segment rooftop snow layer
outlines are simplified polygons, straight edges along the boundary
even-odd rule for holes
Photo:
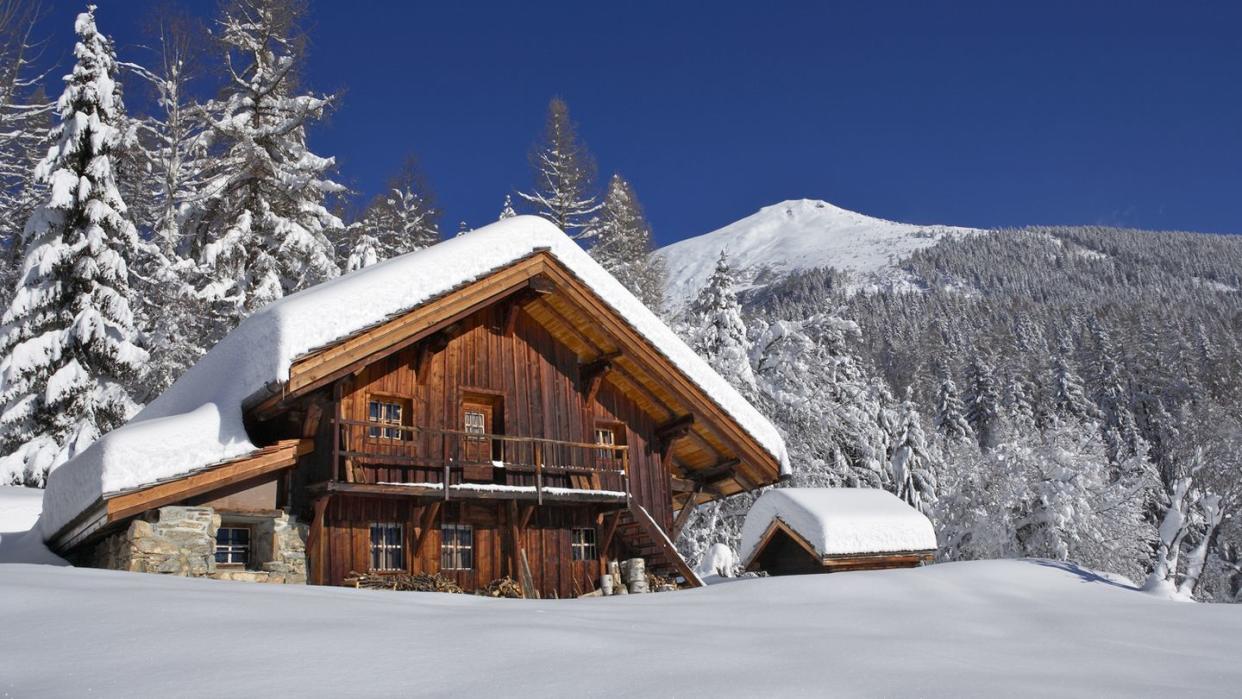
[[[550,222],[537,217],[520,215],[315,286],[269,305],[241,323],[158,398],[125,425],[111,432],[49,475],[40,527],[48,538],[102,496],[185,474],[256,451],[243,426],[243,403],[288,379],[291,365],[299,357],[401,313],[545,248],[693,381],[781,464],[782,474],[789,470],[785,446],[776,428],[614,278]]]
[[[747,515],[742,529],[740,552],[743,561],[749,561],[765,532],[775,519],[779,519],[805,539],[821,556],[908,551],[934,550],[937,546],[934,529],[927,517],[887,491],[869,488],[779,488],[766,491],[755,503]]]

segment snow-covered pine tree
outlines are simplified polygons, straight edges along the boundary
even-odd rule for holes
[[[513,207],[511,195],[506,194],[503,206],[497,220],[502,220],[517,216],[516,212]]]
[[[735,289],[736,282],[726,252],[722,251],[714,271],[690,308],[688,320],[690,345],[719,373],[745,395],[754,395],[755,379],[749,358],[750,343]]]
[[[345,269],[352,271],[376,262],[430,246],[440,240],[439,222],[440,212],[433,205],[431,193],[413,158],[409,157],[405,162],[400,173],[389,182],[385,191],[371,201],[359,222],[351,227],[352,243]]]
[[[589,253],[595,259],[648,307],[658,314],[663,306],[664,268],[660,259],[652,254],[654,247],[650,228],[632,186],[618,174],[614,174],[610,180]]]
[[[1082,422],[1096,418],[1099,414],[1086,395],[1082,380],[1072,367],[1067,352],[1061,351],[1053,359],[1051,379],[1051,404],[1057,421],[1072,420]]]
[[[206,275],[200,294],[214,305],[218,334],[225,332],[243,317],[267,303],[340,273],[328,236],[344,226],[325,204],[327,197],[342,192],[343,187],[329,179],[335,159],[314,154],[307,146],[307,127],[326,112],[333,98],[297,93],[296,69],[305,39],[298,26],[305,4],[294,0],[230,0],[219,22],[219,39],[225,51],[228,79],[221,98],[209,105],[211,134],[215,144],[213,175],[185,221],[185,234],[192,236],[193,249]]]
[[[593,214],[600,209],[594,189],[595,185],[596,165],[585,145],[579,138],[565,102],[560,97],[554,97],[549,104],[545,127],[541,140],[531,151],[530,158],[535,178],[534,188],[530,193],[518,192],[520,197],[535,208],[535,213],[549,219],[572,238],[589,238],[593,235],[589,225]]]
[[[118,189],[110,158],[122,135],[116,125],[122,111],[115,82],[116,62],[111,43],[96,28],[93,6],[76,18],[75,65],[57,105],[60,123],[51,135],[56,144],[36,170],[36,178],[48,184],[50,196],[27,223],[25,234],[30,243],[14,298],[5,314],[0,349],[0,450],[0,479],[42,486],[49,471],[128,418],[137,407],[122,385],[145,363],[148,354],[135,344],[127,265],[138,239]]]

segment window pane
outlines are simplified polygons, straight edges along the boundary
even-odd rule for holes
[[[370,401],[368,406],[369,414],[369,419],[373,421],[379,421],[381,416],[381,404],[377,401]]]

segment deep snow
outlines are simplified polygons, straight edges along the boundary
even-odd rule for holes
[[[1063,565],[1029,560],[940,564],[917,569],[742,580],[684,592],[561,601],[497,600],[470,596],[264,585],[33,565],[0,565],[1,692],[19,696],[211,696],[276,694],[306,696],[555,696],[578,695],[679,696],[814,696],[883,695],[956,696],[1236,696],[1242,683],[1242,607],[1161,601]]]
[[[102,496],[184,474],[255,451],[243,425],[243,404],[288,378],[291,365],[301,355],[407,310],[545,248],[731,416],[789,472],[785,445],[777,429],[646,307],[554,225],[536,216],[518,216],[342,276],[272,303],[242,322],[167,390],[127,424],[111,432],[50,474],[40,529],[48,538]]]
[[[975,229],[947,226],[927,226],[889,221],[846,210],[823,201],[803,199],[778,203],[715,231],[677,242],[660,249],[657,253],[665,262],[668,272],[666,296],[672,309],[680,308],[695,298],[713,270],[721,251],[725,250],[738,274],[742,289],[752,285],[760,286],[788,272],[826,267],[872,275],[887,270],[916,250],[933,245],[945,236],[979,232]]]

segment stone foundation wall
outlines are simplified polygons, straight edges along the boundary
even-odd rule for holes
[[[309,528],[284,512],[272,517],[243,517],[237,522],[251,528],[250,566],[246,568],[218,567],[215,561],[216,535],[223,517],[209,507],[168,506],[160,508],[132,521],[126,531],[114,534],[97,544],[89,559],[91,567],[129,571],[257,582],[302,584],[306,582],[305,543]],[[233,518],[224,515],[225,522]]]

